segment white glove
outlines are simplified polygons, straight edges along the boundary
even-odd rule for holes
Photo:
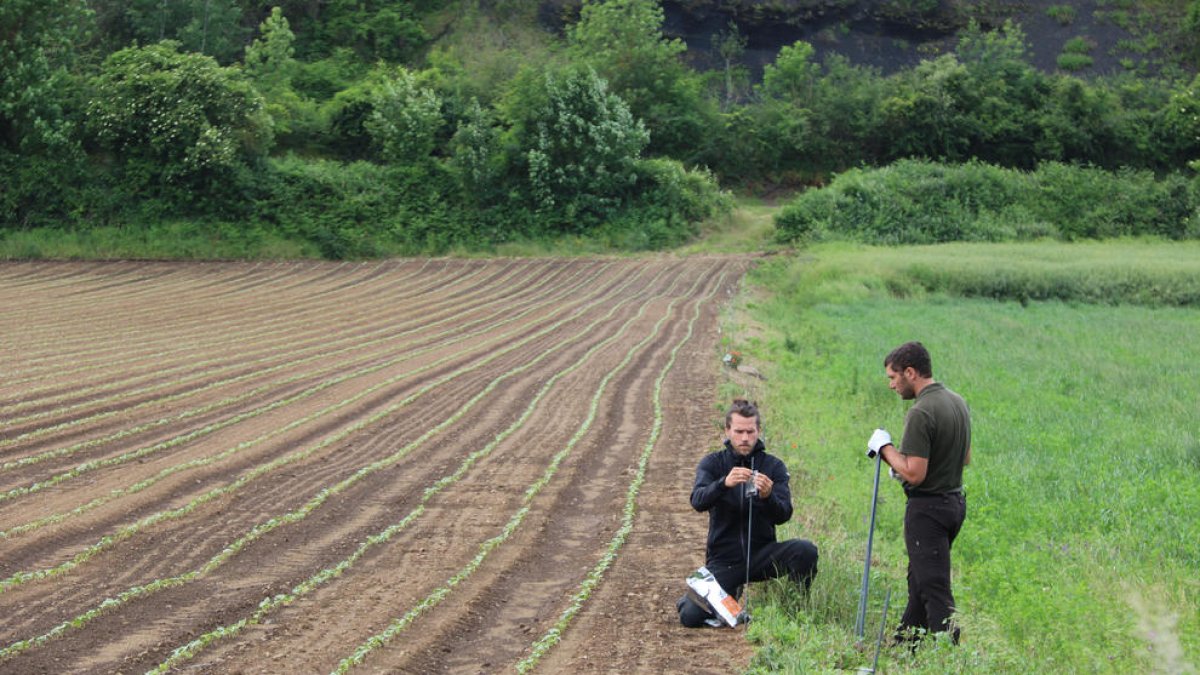
[[[892,443],[891,435],[885,429],[876,429],[868,441],[867,457],[873,460],[883,447]]]
[[[889,473],[889,477],[897,481],[903,482],[902,477],[897,473],[895,471],[890,465],[887,473]]]

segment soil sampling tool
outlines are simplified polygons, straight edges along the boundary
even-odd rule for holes
[[[882,459],[882,452],[876,452],[874,456],[875,462],[875,471],[870,513],[870,519],[865,558],[858,611],[856,621],[855,635],[860,641],[863,637],[869,587],[870,569],[872,554],[873,535],[876,519],[876,511]]]
[[[890,599],[890,588],[887,592],[883,606],[881,621],[876,644],[874,657],[872,666],[869,668],[863,667],[859,668],[857,672],[861,674],[871,674],[875,673],[877,669],[880,651],[884,635],[886,625],[886,621]]]

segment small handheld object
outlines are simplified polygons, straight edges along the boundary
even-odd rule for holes
[[[757,495],[758,491],[756,481],[758,474],[758,470],[753,470],[751,477],[747,484],[745,495],[749,498]]]

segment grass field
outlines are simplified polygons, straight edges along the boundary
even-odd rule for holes
[[[890,348],[911,338],[923,341],[932,352],[935,377],[965,396],[972,408],[974,461],[965,474],[969,516],[954,549],[954,586],[963,632],[962,646],[934,645],[916,654],[886,649],[880,659],[882,672],[1193,672],[1200,659],[1200,535],[1200,436],[1197,419],[1200,307],[1177,299],[1193,297],[1200,274],[1200,247],[1181,243],[1112,242],[1104,244],[953,245],[940,247],[870,248],[835,245],[770,260],[751,275],[743,301],[727,318],[726,347],[738,349],[767,379],[736,382],[764,405],[767,443],[789,461],[797,514],[780,536],[812,538],[821,548],[820,574],[810,599],[797,598],[778,586],[755,591],[751,637],[761,645],[752,669],[758,672],[823,672],[871,665],[874,643],[858,648],[853,637],[868,525],[873,465],[862,455],[870,432],[879,425],[899,436],[907,406],[887,388],[881,360]],[[891,590],[888,624],[895,624],[906,601],[901,489],[885,477],[881,486],[867,635],[877,632],[885,591]],[[1001,276],[1016,280],[1006,292],[974,293],[978,281]],[[1063,300],[1037,301],[1027,288],[1066,289]]]

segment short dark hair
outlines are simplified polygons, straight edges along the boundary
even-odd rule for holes
[[[725,428],[730,430],[732,422],[732,416],[736,414],[742,417],[755,418],[756,428],[761,429],[761,416],[755,403],[744,399],[734,399],[726,415],[725,422]]]
[[[910,367],[914,368],[919,375],[926,378],[932,378],[931,356],[927,350],[920,341],[911,341],[903,344],[891,351],[884,360],[885,368],[891,365],[892,371],[901,372]]]

